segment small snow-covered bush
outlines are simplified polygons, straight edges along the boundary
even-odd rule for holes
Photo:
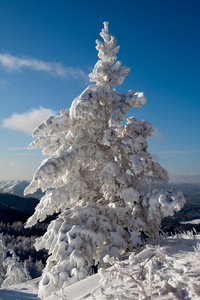
[[[158,291],[152,287],[153,267],[154,269],[156,264],[163,264],[164,257],[159,248],[151,247],[147,248],[137,255],[134,253],[130,256],[128,261],[121,262],[117,261],[113,258],[107,255],[104,259],[105,263],[109,263],[112,267],[108,269],[104,269],[102,268],[98,271],[101,278],[101,285],[102,283],[101,294],[103,299],[143,299],[147,300],[154,299],[154,297],[158,296]],[[155,269],[154,271],[154,277],[155,275]]]
[[[44,300],[52,291],[56,291],[86,277],[92,265],[104,266],[103,258],[108,254],[119,259],[129,251],[141,243],[141,231],[150,236],[156,236],[159,231],[161,220],[165,217],[181,209],[185,201],[182,193],[168,186],[168,173],[152,157],[148,151],[147,138],[151,136],[154,129],[151,123],[144,120],[139,121],[133,117],[126,119],[126,114],[132,107],[139,108],[147,102],[144,93],[133,90],[126,92],[118,93],[115,87],[122,84],[131,68],[122,66],[116,55],[119,50],[114,36],[109,33],[108,22],[104,22],[104,27],[100,34],[104,42],[96,40],[99,59],[94,67],[93,71],[89,76],[96,84],[88,86],[72,103],[70,109],[62,109],[59,116],[51,116],[43,122],[34,130],[33,136],[37,138],[31,143],[30,148],[42,147],[44,155],[50,155],[42,163],[36,172],[31,183],[25,190],[25,194],[33,193],[39,188],[47,192],[37,206],[34,214],[27,221],[27,227],[32,226],[55,212],[59,214],[56,220],[52,221],[43,237],[37,239],[35,245],[37,250],[46,248],[50,254],[39,285],[39,296]]]
[[[171,237],[163,241],[163,246],[152,246],[148,245],[138,253],[132,253],[129,257],[129,259],[122,262],[117,261],[116,259],[107,255],[104,259],[105,263],[108,263],[111,267],[107,269],[102,268],[99,270],[100,280],[102,285],[100,290],[101,298],[106,300],[111,299],[120,300],[124,299],[139,300],[171,300],[179,299],[181,300],[188,299],[198,300],[200,295],[199,247],[198,245],[193,253],[192,248],[193,241],[190,235],[185,234],[180,237]]]

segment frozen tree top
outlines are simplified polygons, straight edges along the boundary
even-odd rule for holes
[[[94,67],[93,72],[89,74],[90,81],[95,81],[98,86],[105,88],[109,90],[114,86],[120,85],[124,82],[125,78],[129,72],[130,68],[125,66],[121,66],[123,62],[117,60],[116,54],[118,53],[120,46],[116,46],[117,41],[113,35],[109,33],[108,22],[104,22],[104,27],[99,35],[103,38],[104,42],[96,40],[96,44],[97,44],[96,48],[99,52],[98,55],[99,59]]]

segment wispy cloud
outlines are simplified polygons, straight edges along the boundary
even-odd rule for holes
[[[31,156],[35,155],[34,153],[30,153],[30,150],[26,147],[11,147],[13,148],[9,148],[5,149],[8,151],[12,151],[17,152],[13,154],[16,156]],[[24,150],[22,151],[27,150],[27,152],[25,152],[21,153],[20,151]]]
[[[162,133],[158,128],[154,128],[154,133],[153,131],[152,138],[153,138],[157,140],[161,140],[163,138],[163,134]]]
[[[166,151],[160,152],[163,154],[191,154],[200,153],[200,151],[196,150],[192,151]]]
[[[26,147],[13,147],[11,148],[6,148],[6,150],[11,151],[25,150],[28,148]]]
[[[35,154],[31,153],[16,153],[13,155],[18,156],[33,156]]]
[[[41,107],[38,109],[32,109],[29,111],[22,114],[17,114],[15,113],[8,118],[3,120],[2,127],[25,132],[29,134],[31,134],[35,128],[37,126],[48,117],[56,114],[56,112],[50,109],[49,109]]]
[[[32,58],[14,56],[10,54],[6,54],[0,53],[0,65],[8,71],[18,71],[26,68],[29,69],[36,71],[42,71],[51,75],[56,76],[70,78],[68,77],[79,78],[83,78],[88,81],[88,76],[82,69],[65,66],[60,62],[45,62],[45,61]]]

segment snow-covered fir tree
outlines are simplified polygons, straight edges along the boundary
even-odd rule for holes
[[[30,145],[31,149],[41,146],[44,155],[50,155],[42,163],[36,172],[31,183],[25,190],[25,194],[33,193],[40,188],[46,193],[37,206],[34,214],[29,219],[26,226],[30,227],[55,212],[59,213],[57,219],[51,222],[44,236],[36,240],[36,249],[47,248],[50,254],[39,285],[39,296],[43,299],[47,298],[51,293],[86,277],[90,267],[94,265],[103,266],[103,259],[106,254],[120,259],[127,251],[131,251],[136,245],[141,243],[141,231],[150,236],[157,235],[163,218],[181,209],[185,201],[182,193],[168,186],[168,172],[153,160],[151,155],[148,151],[146,138],[152,135],[153,129],[152,124],[144,120],[139,121],[134,117],[126,118],[126,112],[133,107],[139,108],[147,102],[143,93],[132,90],[119,94],[114,87],[122,84],[131,68],[122,66],[116,55],[119,50],[114,36],[109,33],[108,22],[104,22],[104,27],[100,34],[104,42],[96,40],[99,59],[94,67],[93,71],[88,77],[97,84],[88,86],[82,94],[73,100],[70,109],[62,109],[59,116],[51,116],[37,127],[33,133],[36,138]]]
[[[13,250],[7,248],[2,234],[0,234],[0,287],[4,288],[9,286],[13,284],[20,283],[27,281],[30,277],[26,267],[19,261],[19,259]]]
[[[3,282],[2,283],[2,288],[6,288],[11,285],[25,282],[30,279],[29,273],[27,269],[19,260],[19,259],[13,250],[9,250],[9,256],[4,260],[3,265],[6,270],[5,278]]]

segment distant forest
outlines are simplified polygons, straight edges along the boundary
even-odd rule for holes
[[[3,233],[4,238],[7,248],[14,250],[16,254],[23,263],[25,263],[31,277],[35,278],[40,276],[45,265],[48,254],[45,249],[38,251],[34,248],[35,239],[45,233],[50,220],[54,219],[55,215],[50,217],[47,221],[39,223],[31,228],[25,229],[24,225],[29,216],[33,214],[35,206],[36,206],[39,200],[32,198],[26,198],[8,194],[0,194],[0,233]],[[165,218],[162,223],[162,231],[172,234],[189,231],[200,232],[200,224],[183,224],[180,222],[188,221],[196,219],[200,219],[200,184],[183,184],[174,186],[181,190],[184,194],[187,202],[181,211],[177,213],[172,217]]]

